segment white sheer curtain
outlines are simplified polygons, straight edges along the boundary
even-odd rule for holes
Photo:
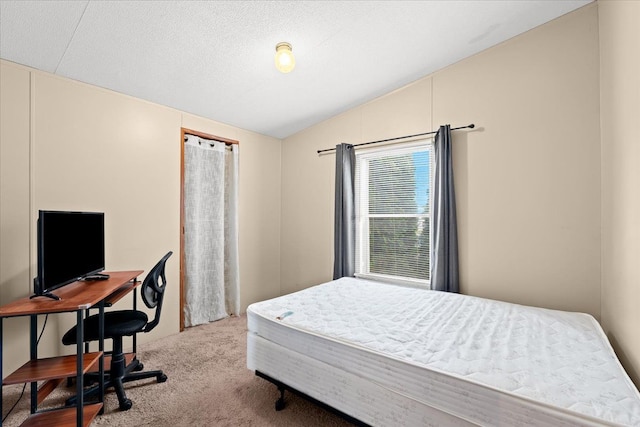
[[[192,326],[220,319],[239,312],[238,233],[237,207],[238,177],[238,145],[234,145],[231,150],[222,143],[201,138],[188,134],[184,149],[184,197],[185,305],[184,309],[185,326]]]

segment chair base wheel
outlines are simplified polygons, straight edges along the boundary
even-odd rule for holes
[[[157,382],[160,383],[166,382],[168,378],[167,375],[163,374],[157,377]]]
[[[275,403],[275,409],[276,411],[280,411],[284,409],[285,407],[285,402],[283,398],[279,398]]]
[[[132,401],[128,398],[121,402],[120,401],[119,407],[121,411],[125,411],[129,410],[132,406]]]
[[[135,371],[142,371],[144,369],[144,365],[142,363],[138,363],[134,369],[132,370]]]

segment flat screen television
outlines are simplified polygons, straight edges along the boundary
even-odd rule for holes
[[[56,298],[51,291],[104,270],[105,262],[104,213],[92,212],[52,211],[40,210],[37,225],[37,276],[34,282],[34,292],[36,296],[43,295]]]

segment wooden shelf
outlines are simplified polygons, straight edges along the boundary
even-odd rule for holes
[[[24,383],[70,377],[77,377],[77,372],[76,355],[55,357],[39,359],[28,362],[4,379],[3,385],[7,385]],[[98,361],[102,353],[101,352],[83,353],[83,373],[87,373]]]
[[[104,368],[105,372],[109,371],[110,369],[110,365],[112,356],[109,354],[105,354],[104,359]],[[130,363],[135,359],[136,355],[136,353],[125,353],[125,366],[129,366]],[[99,367],[97,363],[93,368],[88,371],[88,373],[96,373],[99,371]]]
[[[55,378],[57,379],[46,380],[42,385],[38,387],[37,394],[37,404],[40,405],[48,395],[56,389],[65,379],[63,378]]]
[[[76,426],[77,412],[77,408],[73,407],[33,414],[22,423],[20,427],[55,427]],[[102,403],[84,405],[83,410],[83,427],[90,425],[102,408]]]

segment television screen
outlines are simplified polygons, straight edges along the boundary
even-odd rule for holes
[[[105,266],[104,213],[90,212],[48,211],[40,210],[37,227],[38,231],[37,240],[37,277],[35,283],[35,294],[40,295],[46,294],[55,289],[103,270]]]

